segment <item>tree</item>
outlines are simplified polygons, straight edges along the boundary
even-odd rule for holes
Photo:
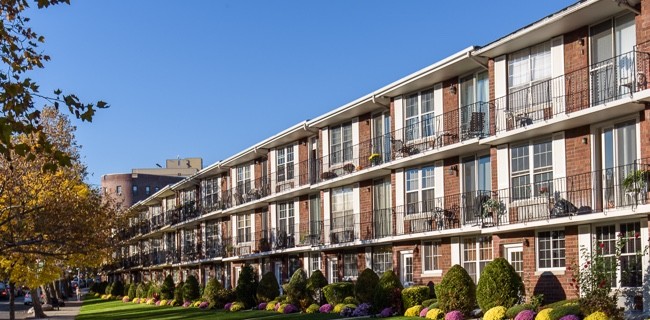
[[[322,294],[322,288],[328,285],[327,280],[323,274],[320,270],[315,270],[310,277],[307,284],[308,289],[312,292],[315,299],[317,300],[318,304],[322,304],[321,303],[323,299]]]
[[[435,287],[436,295],[438,299],[439,307],[445,312],[449,312],[454,310],[458,310],[467,315],[469,314],[476,304],[476,289],[473,281],[465,269],[459,265],[455,265],[444,275],[440,284]]]
[[[256,303],[256,299],[255,295],[257,286],[257,282],[254,276],[253,268],[249,264],[245,264],[241,269],[237,284],[235,291],[236,291],[237,301],[244,303],[245,308],[249,308],[253,307]]]
[[[207,283],[203,293],[203,299],[208,302],[210,309],[217,307],[217,301],[219,298],[220,291],[224,289],[219,282],[215,278],[211,278]]]
[[[273,272],[268,272],[263,275],[260,281],[257,290],[257,294],[256,296],[259,302],[268,302],[274,299],[280,295],[278,282]]]
[[[53,108],[44,108],[41,117],[41,123],[53,150],[66,154],[72,162],[67,166],[58,166],[51,170],[42,170],[49,163],[56,161],[51,153],[40,154],[31,158],[12,152],[11,160],[0,156],[0,268],[11,282],[22,283],[35,288],[61,278],[66,269],[78,267],[97,267],[109,258],[113,247],[112,228],[119,227],[117,210],[112,202],[102,200],[99,190],[85,183],[86,169],[81,162],[74,136],[75,129],[66,117]],[[17,144],[37,145],[41,143],[35,136],[21,135],[13,137]],[[39,305],[35,303],[35,316],[46,317]]]
[[[311,296],[307,287],[307,276],[305,270],[301,268],[294,272],[288,284],[287,289],[287,295],[289,299],[290,303],[299,306],[304,312],[311,303]]]
[[[199,284],[195,276],[191,275],[189,275],[184,285],[183,286],[183,297],[184,301],[192,301],[196,300],[201,297],[200,296]]]
[[[379,282],[379,278],[373,270],[366,268],[360,274],[355,285],[355,296],[359,303],[372,303],[377,286]]]
[[[175,288],[173,279],[170,273],[165,278],[161,287],[161,299],[169,300],[174,298],[174,290]]]
[[[521,296],[524,296],[524,286],[521,278],[514,268],[505,258],[499,257],[487,264],[481,275],[480,279],[477,286],[476,296],[479,307],[485,312],[490,309],[497,306],[502,306],[507,309],[516,304]]]
[[[0,103],[3,107],[0,117],[0,154],[6,160],[10,160],[16,157],[26,157],[33,160],[37,155],[45,153],[51,156],[50,160],[42,165],[51,169],[59,165],[68,166],[71,160],[69,156],[53,147],[41,121],[41,111],[34,106],[40,101],[44,104],[53,105],[57,110],[61,106],[65,106],[71,114],[82,121],[91,122],[97,109],[108,108],[107,104],[101,100],[95,103],[83,103],[75,94],[65,94],[60,90],[55,90],[51,96],[40,93],[38,84],[30,76],[31,71],[44,68],[44,63],[51,58],[37,47],[44,42],[45,38],[34,31],[28,24],[30,20],[25,14],[30,5],[30,0],[9,0],[0,2],[0,12],[3,22],[0,26],[0,49],[3,65],[0,69]],[[62,3],[69,4],[69,0],[34,0],[33,2],[41,9]],[[22,141],[17,141],[12,138],[17,135],[28,135],[36,138],[39,144],[28,144]]]

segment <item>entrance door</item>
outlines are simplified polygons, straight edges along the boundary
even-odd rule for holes
[[[332,283],[338,282],[338,260],[335,258],[329,260],[329,264],[328,273],[329,282]]]
[[[483,204],[487,199],[491,197],[491,168],[489,155],[484,155],[480,156],[470,156],[462,159],[462,173],[464,205],[464,213],[465,223],[473,223],[486,222],[493,223],[492,219],[487,219],[490,221],[482,221],[483,214]]]
[[[469,76],[460,80],[461,133],[463,139],[467,139],[485,136],[489,131],[489,109],[488,105],[489,97],[489,77],[487,71]]]
[[[387,179],[378,179],[374,181],[373,190],[373,209],[374,207],[373,218],[374,238],[379,238],[388,236],[392,234],[392,211],[391,207],[392,203],[391,194],[391,188],[390,179],[386,178]]]
[[[602,171],[602,190],[603,204],[604,208],[613,208],[628,205],[632,205],[637,200],[634,193],[627,193],[623,187],[622,182],[629,173],[636,169],[634,163],[637,158],[636,125],[635,120],[629,121],[602,128],[600,136],[601,159],[600,160]]]
[[[315,246],[321,243],[322,223],[321,219],[320,208],[320,194],[310,195],[309,202],[310,221],[309,240],[311,245]]]
[[[370,161],[370,165],[375,165],[390,161],[391,150],[390,141],[390,116],[388,112],[374,115],[372,121],[372,154],[380,154],[380,158],[376,160],[374,159]]]
[[[404,287],[407,287],[413,284],[413,252],[402,252],[401,255],[401,266],[400,279]]]
[[[506,252],[506,256],[509,263],[513,266],[515,270],[520,276],[523,280],[523,246],[520,244],[516,245],[512,245],[505,248]]]
[[[309,180],[311,184],[315,184],[318,180],[318,162],[317,153],[318,137],[310,138],[309,164]],[[300,184],[304,183],[301,180]],[[300,167],[299,170],[303,170]]]
[[[282,263],[280,262],[275,262],[274,269],[275,276],[278,282],[279,287],[280,291],[280,294],[284,294],[282,292]]]

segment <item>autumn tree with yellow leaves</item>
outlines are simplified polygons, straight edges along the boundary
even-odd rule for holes
[[[10,160],[5,158],[0,159],[0,271],[6,275],[12,283],[24,284],[33,289],[48,284],[62,277],[63,271],[71,267],[98,267],[109,259],[114,247],[114,230],[119,227],[119,215],[113,204],[102,199],[99,189],[91,187],[84,181],[86,169],[79,159],[78,147],[75,142],[74,128],[66,117],[62,115],[54,108],[45,108],[42,114],[43,130],[47,135],[52,148],[67,155],[70,160],[68,165],[44,170],[44,164],[55,161],[52,154],[41,154],[29,159],[15,155]],[[32,136],[21,135],[16,137],[17,143],[36,144],[40,142]],[[36,317],[45,317],[38,303],[34,303]],[[37,297],[33,295],[35,302]]]

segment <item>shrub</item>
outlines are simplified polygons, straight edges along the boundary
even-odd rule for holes
[[[287,314],[298,312],[300,310],[297,307],[292,304],[287,304],[284,308],[282,312],[282,313]]]
[[[141,298],[142,298],[146,297],[145,286],[143,283],[139,283],[137,286],[136,291],[136,297]]]
[[[550,320],[550,312],[554,309],[550,308],[547,308],[542,310],[536,315],[535,320]]]
[[[285,307],[289,304],[285,303],[281,303],[280,305],[279,303],[279,306],[276,311],[280,313],[284,313],[284,311]]]
[[[485,320],[501,320],[505,319],[505,315],[507,310],[505,307],[501,306],[495,306],[497,307],[490,308],[485,314],[483,318]]]
[[[170,300],[169,302],[167,299],[163,299],[159,301],[161,303],[158,305],[162,306],[165,306],[169,304]]]
[[[570,315],[566,315],[559,319],[560,320],[580,320],[580,317],[576,315],[572,315],[572,314]]]
[[[455,310],[450,312],[449,312],[446,314],[444,319],[447,320],[464,320],[464,316],[463,315],[460,311]]]
[[[277,279],[273,272],[266,272],[262,277],[258,285],[257,290],[256,296],[258,301],[263,302],[268,302],[274,299],[280,295],[278,283]]]
[[[347,305],[343,308],[343,309],[340,314],[343,317],[351,317],[355,309],[352,308]]]
[[[319,313],[319,306],[316,304],[312,304],[307,308],[306,313],[308,314]]]
[[[460,311],[464,314],[469,314],[476,304],[475,291],[475,286],[473,281],[464,268],[459,265],[454,265],[444,276],[440,284],[436,286],[436,294],[440,308],[444,311],[447,312],[454,310]]]
[[[353,283],[345,282],[339,282],[337,283],[333,283],[328,285],[323,288],[323,292],[328,303],[334,305],[338,305],[336,304],[342,303],[345,297],[353,295],[354,287]]]
[[[598,311],[587,316],[584,320],[608,320],[609,318],[604,312]]]
[[[393,315],[393,309],[390,307],[386,307],[388,308],[385,308],[380,312],[379,317],[389,317]]]
[[[510,307],[506,312],[506,316],[508,319],[512,319],[516,317],[521,311],[526,310],[533,310],[535,309],[533,305],[531,304],[521,304]]]
[[[617,297],[615,296],[593,295],[588,298],[584,298],[580,299],[580,303],[582,314],[589,315],[599,311],[604,313],[612,319],[623,319],[623,309],[617,307]]]
[[[333,306],[330,304],[324,304],[319,308],[319,312],[322,313],[329,313],[333,311]]]
[[[128,296],[124,296],[122,299],[122,302],[127,303],[129,302],[129,298]]]
[[[366,268],[360,274],[357,279],[355,286],[354,292],[356,299],[359,303],[371,303],[373,300],[375,291],[377,286],[379,282],[379,278],[373,270]]]
[[[423,318],[426,317],[427,312],[428,314],[429,309],[428,307],[424,307],[420,312],[419,316]]]
[[[231,302],[227,303],[224,306],[224,310],[229,311],[230,311],[231,308],[233,303]]]
[[[518,313],[514,319],[517,320],[534,320],[536,317],[536,313],[532,310],[522,310],[522,311]]]
[[[255,298],[257,287],[258,287],[253,268],[248,263],[242,266],[235,291],[236,293],[237,301],[238,301],[244,304],[245,308],[250,308],[256,305],[256,296]]]
[[[438,301],[435,299],[426,299],[428,300],[424,300],[421,304],[426,307],[429,306],[434,303]]]
[[[136,298],[136,290],[138,285],[136,283],[132,283],[129,287],[128,293],[127,294],[131,299]]]
[[[275,305],[278,303],[276,302],[271,302],[267,303],[267,304],[265,308],[266,311],[275,311]]]
[[[185,301],[182,306],[183,308],[187,308],[191,306],[191,302],[189,301]]]
[[[300,310],[305,310],[311,303],[311,295],[307,287],[307,275],[304,269],[300,268],[294,272],[288,284],[287,289],[287,295],[289,302],[295,306],[300,306]]]
[[[429,309],[438,308],[439,308],[439,303],[437,302],[435,302],[429,306]]]
[[[429,286],[413,286],[408,288],[403,289],[401,293],[402,297],[402,301],[405,309],[407,309],[413,306],[422,304],[424,300],[426,300],[429,296]]]
[[[567,315],[579,315],[581,314],[580,307],[578,304],[570,303],[553,308],[552,310],[549,314],[549,317],[553,320],[558,320],[563,317]]]
[[[234,312],[241,311],[239,310],[245,309],[245,304],[241,302],[238,301],[231,304],[229,311]]]
[[[113,283],[108,284],[105,288],[104,293],[107,294],[111,294]]]
[[[415,305],[417,306],[414,306],[407,308],[404,314],[404,316],[411,317],[418,317],[423,308],[423,306],[419,305]]]
[[[129,294],[129,290],[131,286],[131,284],[130,283],[126,283],[124,286],[123,292],[122,294],[123,296],[127,296],[128,298]]]
[[[219,296],[220,292],[223,288],[219,282],[215,278],[211,278],[207,283],[204,290],[202,298],[209,303],[209,308],[217,308],[217,301],[219,300]]]
[[[315,270],[311,275],[307,283],[307,288],[312,292],[314,297],[318,303],[322,303],[323,297],[322,288],[328,284],[326,278],[320,270]]]
[[[182,293],[184,301],[185,300],[193,301],[200,298],[199,285],[197,280],[193,275],[189,275],[187,279],[182,288]]]
[[[352,316],[355,317],[366,316],[370,316],[372,307],[369,303],[362,303],[352,312]]]
[[[172,277],[169,273],[165,278],[162,284],[161,289],[161,299],[173,299],[174,297],[174,293],[175,287],[174,282]]]
[[[336,304],[331,312],[331,313],[335,313],[340,314],[343,309],[346,305],[342,303],[338,303],[340,304]]]
[[[428,319],[438,320],[442,320],[444,317],[444,313],[441,309],[435,308],[434,309],[430,309],[427,313],[425,317]]]
[[[351,296],[349,296],[345,298],[344,299],[342,303],[347,304],[358,304],[358,300]]]
[[[391,269],[382,274],[379,280],[379,283],[375,292],[373,305],[376,309],[374,310],[380,310],[389,307],[393,308],[393,311],[398,311],[402,310],[401,293],[403,287],[399,279]]]
[[[476,298],[480,308],[485,312],[490,309],[499,306],[509,308],[516,304],[524,292],[524,287],[521,278],[509,262],[505,258],[499,257],[487,264],[484,269],[479,280],[476,291]]]
[[[132,303],[137,304],[139,304],[140,300],[140,298],[137,298],[137,297],[133,299],[132,302]]]

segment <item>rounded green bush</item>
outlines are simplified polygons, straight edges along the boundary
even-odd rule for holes
[[[306,310],[307,315],[308,314],[319,313],[319,305],[315,304],[311,304]]]
[[[465,269],[458,265],[454,265],[444,276],[440,284],[435,287],[437,297],[439,306],[444,312],[449,312],[455,310],[461,311],[464,314],[469,314],[473,309],[476,304],[476,293],[475,284]]]
[[[244,264],[241,269],[235,290],[237,299],[239,302],[243,303],[245,308],[251,308],[256,305],[256,293],[258,285],[255,277],[255,273],[253,269],[249,264]]]
[[[553,308],[551,312],[549,313],[549,317],[553,320],[558,320],[564,316],[569,315],[573,315],[580,316],[581,314],[580,306],[576,303],[569,303]]]
[[[354,287],[353,283],[347,282],[340,282],[334,283],[328,285],[323,288],[323,292],[328,303],[332,305],[337,305],[343,302],[346,297],[353,295]]]
[[[230,312],[236,312],[241,310],[245,308],[245,307],[244,303],[240,302],[235,302],[231,305]]]
[[[223,289],[220,283],[215,278],[211,278],[207,283],[204,290],[203,295],[203,300],[207,301],[210,309],[217,307],[217,302],[219,298],[219,291]]]
[[[391,270],[385,271],[379,279],[379,283],[375,292],[373,303],[374,310],[378,312],[388,307],[392,307],[394,311],[398,311],[402,310],[401,292],[403,288],[401,282],[395,273]]]
[[[424,300],[421,304],[426,307],[427,307],[431,305],[436,302],[437,302],[437,299],[433,298],[434,299],[430,299]]]
[[[123,284],[119,279],[112,284],[110,294],[114,296],[122,295],[124,291],[124,286]]]
[[[315,270],[311,275],[307,283],[307,288],[312,292],[315,299],[319,304],[323,301],[323,287],[327,286],[327,281],[323,273],[319,270]]]
[[[497,306],[502,306],[506,308],[510,308],[518,302],[519,298],[524,292],[524,287],[521,278],[509,262],[505,258],[499,257],[487,264],[481,274],[476,291],[476,298],[479,306],[484,312]]]
[[[162,284],[161,289],[161,299],[165,299],[169,300],[174,298],[174,293],[175,287],[172,275],[168,274],[165,278]]]
[[[429,290],[430,290],[428,286],[414,286],[407,288],[403,289],[401,294],[404,307],[406,309],[416,305],[422,305],[425,300],[429,298]]]
[[[184,301],[192,301],[196,300],[200,298],[200,294],[199,285],[197,280],[193,275],[189,275],[186,281],[183,286],[183,297]]]
[[[533,309],[535,309],[533,305],[531,304],[520,304],[510,307],[506,312],[506,317],[509,319],[514,319],[521,311],[525,310],[529,310],[536,311]]]
[[[357,298],[356,300],[355,297],[349,296],[345,298],[344,299],[342,303],[347,304],[358,304]]]
[[[486,320],[501,320],[505,319],[507,310],[505,307],[501,306],[495,306],[497,307],[490,308],[484,315],[483,319]]]
[[[129,283],[125,283],[127,284],[124,284],[123,292],[122,294],[123,296],[127,296],[128,298],[129,294],[129,290],[131,286],[131,284]]]
[[[182,304],[183,300],[184,302],[183,296],[183,292],[184,282],[182,281],[180,281],[177,285],[174,290],[174,300],[175,300]]]
[[[257,290],[257,298],[259,302],[266,302],[270,301],[274,299],[280,295],[278,282],[273,272],[268,272],[263,275],[258,285]]]
[[[355,294],[356,300],[360,303],[372,303],[375,292],[379,282],[379,278],[373,270],[366,268],[360,274],[355,285]]]
[[[130,299],[132,299],[136,298],[136,290],[138,285],[136,283],[132,283],[129,287],[128,295]]]
[[[292,276],[288,284],[287,289],[287,295],[289,302],[295,306],[297,306],[303,311],[310,305],[312,301],[310,293],[307,287],[307,275],[304,269],[300,268],[295,271]]]

